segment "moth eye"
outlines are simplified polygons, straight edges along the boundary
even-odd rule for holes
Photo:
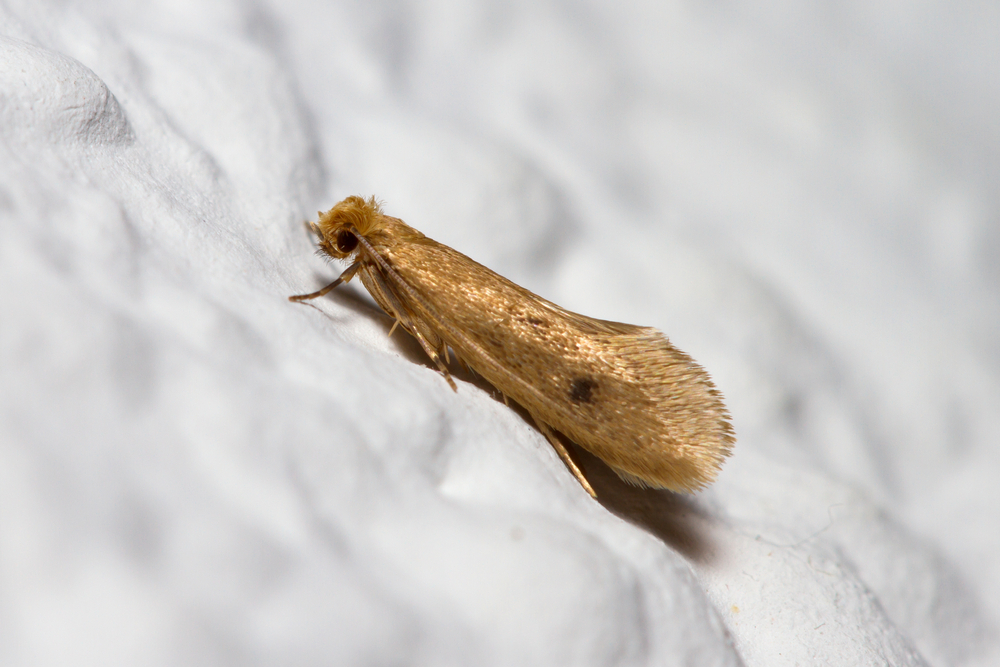
[[[349,231],[343,230],[338,232],[335,241],[337,249],[341,252],[347,254],[352,252],[358,246],[358,240],[355,234]]]

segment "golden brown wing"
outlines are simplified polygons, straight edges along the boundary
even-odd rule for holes
[[[380,244],[376,251],[383,261],[374,263],[403,312],[453,348],[466,363],[498,389],[527,408],[537,420],[556,429],[609,464],[627,481],[682,491],[693,491],[713,481],[724,458],[730,454],[734,439],[727,412],[707,373],[687,355],[673,347],[657,329],[593,319],[562,309],[458,253],[421,235],[405,244]]]

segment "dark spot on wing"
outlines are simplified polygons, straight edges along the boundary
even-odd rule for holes
[[[530,316],[527,318],[527,322],[534,326],[538,327],[546,324],[547,323],[543,320]]]
[[[570,400],[577,404],[584,403],[591,403],[593,400],[593,391],[598,387],[597,382],[590,378],[584,377],[574,379],[571,383],[569,391],[569,396]]]

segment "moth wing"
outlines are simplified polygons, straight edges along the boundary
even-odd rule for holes
[[[735,442],[728,414],[708,374],[655,329],[592,318],[568,311],[509,281],[454,250],[424,237],[420,243],[397,247],[382,257],[386,282],[409,312],[450,346],[480,375],[526,408],[539,421],[552,427],[603,460],[628,482],[691,492],[711,482]]]

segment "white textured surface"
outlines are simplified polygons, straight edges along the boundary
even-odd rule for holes
[[[820,665],[984,665],[1000,663],[1000,447],[1000,190],[1000,15],[973,3],[803,5],[716,3],[702,9],[673,4],[318,2],[74,3],[14,0],[0,3],[0,659],[3,665]],[[603,507],[585,496],[537,431],[479,386],[463,382],[454,394],[404,337],[385,338],[389,322],[355,286],[306,307],[285,301],[336,274],[313,256],[301,221],[350,193],[378,194],[392,214],[565,306],[595,316],[658,326],[711,371],[732,406],[739,442],[717,485],[694,499],[632,489],[594,468]]]

